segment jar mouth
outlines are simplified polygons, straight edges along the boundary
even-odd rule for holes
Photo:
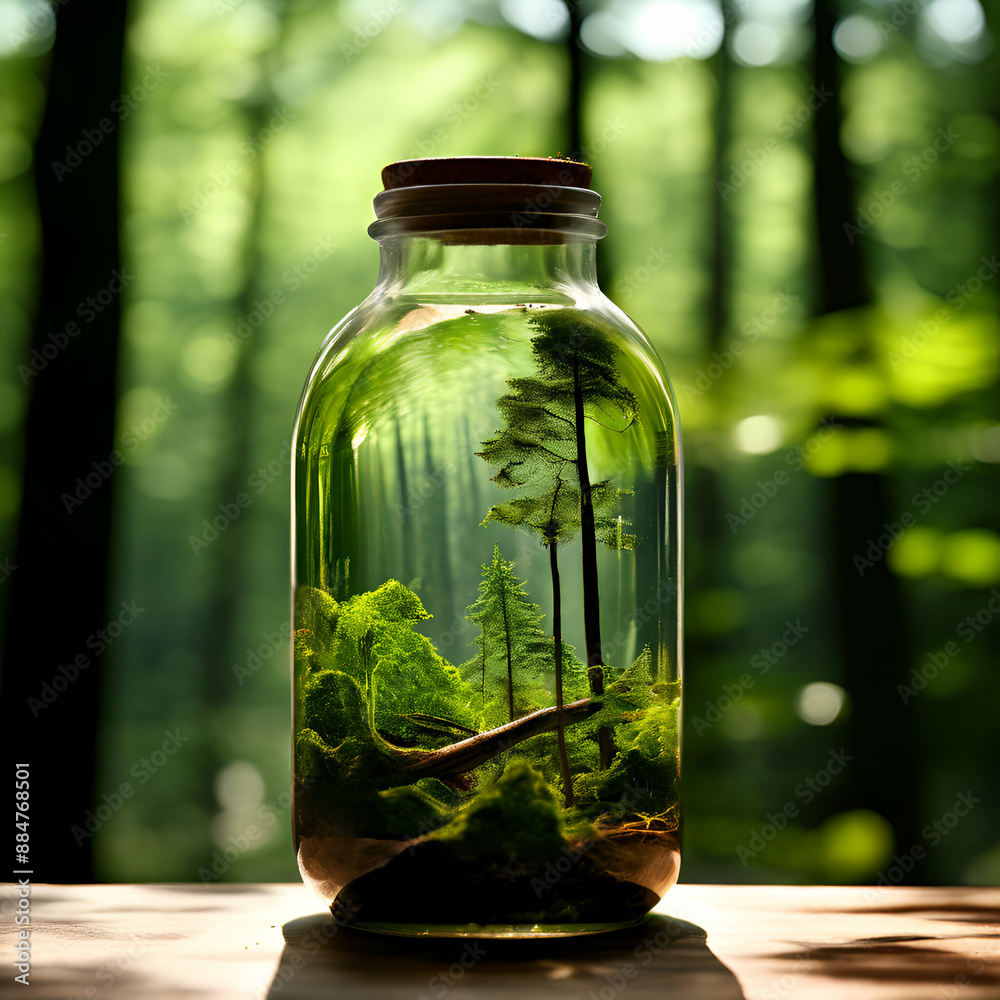
[[[466,231],[490,231],[496,238],[501,230],[512,236],[519,234],[523,238],[490,240],[497,242],[536,242],[525,238],[528,233],[573,234],[586,239],[601,239],[606,233],[606,225],[597,219],[601,198],[597,192],[584,188],[537,184],[460,183],[411,186],[384,190],[374,198],[374,209],[378,220],[369,226],[368,233],[375,239],[404,234],[427,234]],[[565,242],[559,238],[550,242]]]

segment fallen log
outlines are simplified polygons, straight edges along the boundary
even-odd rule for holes
[[[515,745],[531,737],[558,729],[557,706],[540,710],[491,730],[450,745],[439,750],[427,751],[410,750],[395,754],[408,781],[415,781],[429,776],[443,780],[453,779],[475,768]],[[563,706],[563,724],[567,726],[585,719],[600,709],[601,703],[589,697]]]

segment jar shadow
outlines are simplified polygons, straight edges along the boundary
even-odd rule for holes
[[[612,1000],[627,989],[629,998],[697,995],[700,1000],[743,1000],[744,995],[735,976],[708,948],[705,930],[694,924],[656,913],[631,928],[577,937],[532,939],[452,938],[416,938],[376,934],[337,923],[329,914],[316,914],[291,920],[282,927],[286,943],[266,997],[296,1000],[329,995],[333,988],[340,996],[405,997],[415,1000],[442,996],[461,984],[461,995],[488,998],[522,997],[543,989],[546,997],[597,1000]]]

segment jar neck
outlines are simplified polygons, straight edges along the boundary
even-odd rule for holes
[[[380,239],[380,270],[377,290],[381,295],[414,297],[442,302],[484,300],[499,304],[524,300],[565,303],[600,294],[596,281],[595,260],[596,240],[583,237],[563,237],[560,242],[481,243],[455,239],[455,232],[385,236]]]

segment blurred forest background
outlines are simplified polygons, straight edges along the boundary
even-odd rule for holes
[[[0,0],[0,283],[4,300],[0,361],[0,599],[5,617],[3,697],[7,757],[34,767],[36,880],[296,880],[289,812],[289,440],[301,382],[326,331],[373,287],[378,246],[365,235],[382,165],[401,158],[473,154],[576,155],[590,162],[610,233],[599,250],[604,288],[650,335],[676,388],[688,463],[684,881],[1000,883],[1000,802],[997,791],[1000,619],[1000,396],[997,391],[998,169],[1000,162],[1000,1],[986,0],[640,0],[132,0],[90,9],[63,1]],[[206,526],[244,490],[253,501],[205,546]]]

